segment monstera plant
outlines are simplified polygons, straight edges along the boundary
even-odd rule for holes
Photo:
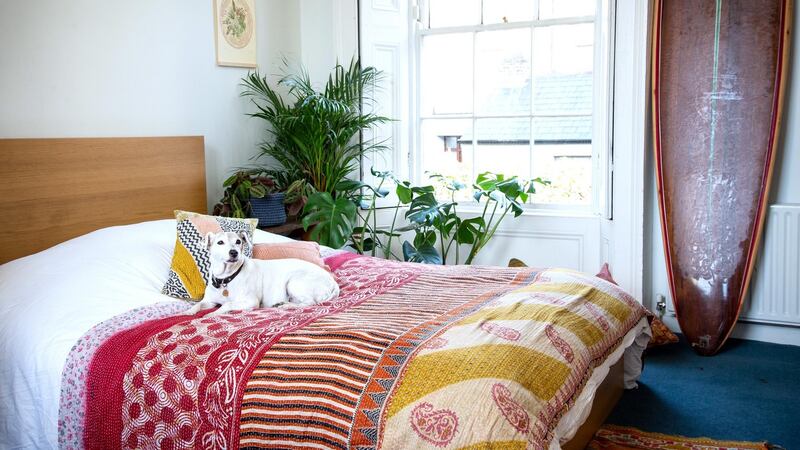
[[[449,260],[458,264],[462,262],[462,246],[466,251],[462,263],[470,264],[496,233],[499,225],[510,214],[516,218],[523,213],[523,205],[536,190],[536,184],[547,185],[548,181],[539,178],[528,180],[487,172],[478,175],[472,186],[474,199],[481,207],[481,215],[466,217],[458,212],[457,192],[468,188],[465,184],[438,174],[429,175],[432,182],[444,187],[449,196],[444,200],[438,199],[436,185],[413,186],[410,182],[398,180],[391,172],[378,172],[373,170],[372,174],[378,181],[376,188],[351,179],[337,183],[335,198],[327,193],[312,194],[306,206],[308,214],[304,220],[304,226],[317,225],[311,236],[323,244],[338,248],[347,245],[359,253],[407,261],[434,264],[445,264]],[[384,209],[393,209],[393,218],[388,227],[378,227],[376,200],[387,196],[389,192],[382,187],[387,180],[395,183],[396,205]],[[413,232],[413,239],[402,242],[402,257],[396,254],[392,245],[406,232]],[[405,225],[398,226],[398,216],[402,209]]]

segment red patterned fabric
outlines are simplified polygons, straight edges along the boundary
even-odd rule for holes
[[[144,322],[110,336],[95,352],[86,382],[84,445],[90,449],[173,448],[177,449],[288,448],[398,448],[415,439],[421,448],[513,441],[534,448],[547,448],[558,420],[571,406],[594,366],[600,364],[644,314],[637,302],[614,285],[571,271],[472,267],[436,267],[393,262],[344,253],[325,259],[341,286],[337,300],[298,310],[266,309],[215,316],[173,316]],[[488,400],[482,407],[471,396]],[[458,363],[463,356],[471,363]],[[481,371],[492,370],[488,378]]]
[[[334,301],[300,310],[262,309],[210,317],[180,315],[151,321],[115,334],[100,346],[91,362],[86,391],[87,400],[84,444],[86,449],[147,448],[234,448],[238,446],[240,403],[246,381],[263,354],[286,332],[300,328],[317,319],[346,309],[378,294],[402,285],[416,277],[422,266],[394,264],[378,272],[342,269],[341,265],[357,256],[344,254],[331,257],[327,262],[340,278],[340,296]]]

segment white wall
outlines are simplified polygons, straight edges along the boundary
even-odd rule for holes
[[[795,33],[792,45],[792,54],[789,64],[790,75],[788,82],[784,109],[783,138],[779,145],[771,187],[770,204],[800,204],[800,153],[798,149],[800,145],[800,67],[793,63],[800,55],[800,37]],[[647,176],[649,185],[646,200],[646,212],[645,255],[645,305],[654,309],[657,295],[663,295],[671,302],[666,272],[664,255],[661,237],[652,155],[648,153]],[[736,337],[798,345],[800,345],[800,328],[792,327],[744,323],[739,322],[731,336]],[[664,319],[672,329],[678,330],[677,321],[669,315]],[[770,223],[766,222],[766,231],[769,232]]]
[[[332,68],[338,63],[346,66],[357,52],[358,24],[356,0],[298,0],[300,15],[299,26],[300,36],[301,60],[316,85],[324,84]]]
[[[0,137],[63,137],[205,135],[209,206],[221,195],[221,182],[232,168],[247,163],[263,136],[264,124],[244,116],[249,107],[247,101],[239,97],[239,82],[248,69],[216,66],[212,2],[191,0],[90,1],[86,0],[26,0],[0,2]],[[285,0],[256,0],[258,62],[260,72],[277,74],[281,57],[300,58],[299,3]]]

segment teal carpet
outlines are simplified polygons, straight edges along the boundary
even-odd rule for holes
[[[630,426],[646,431],[697,437],[702,436],[718,439],[756,441],[765,441],[782,446],[787,449],[800,449],[800,347],[731,339],[717,356],[702,357],[695,354],[683,340],[679,343],[653,349],[646,355],[644,370],[637,389],[626,391],[618,405],[606,421],[611,424]]]

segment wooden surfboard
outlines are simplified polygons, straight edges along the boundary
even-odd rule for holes
[[[792,8],[791,0],[655,0],[653,54],[653,129],[660,216],[669,282],[674,306],[681,329],[691,346],[701,355],[713,355],[722,347],[736,323],[750,280],[767,207],[768,192],[782,110]]]

